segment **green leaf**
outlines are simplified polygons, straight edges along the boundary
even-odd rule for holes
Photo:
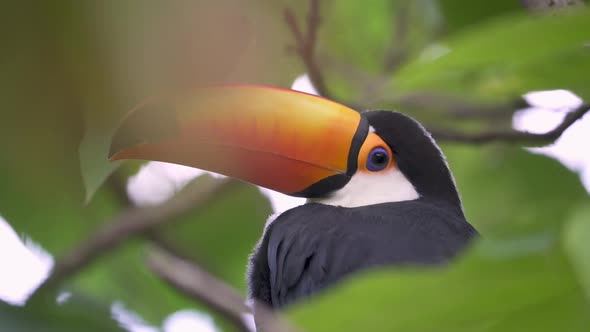
[[[95,303],[82,299],[77,296],[72,296],[63,303],[58,305],[54,300],[45,302],[41,301],[37,303],[30,303],[23,307],[13,306],[0,301],[0,329],[3,331],[18,332],[77,332],[81,331],[96,332],[121,332],[125,331],[112,318],[108,306],[101,306]]]
[[[572,209],[582,203],[587,203],[590,199],[581,184],[577,175],[566,168],[557,161],[549,157],[530,153],[521,148],[495,145],[477,147],[452,145],[445,145],[443,149],[446,155],[462,198],[467,219],[486,236],[498,236],[520,234],[528,234],[534,236],[542,236],[561,228],[570,215]]]
[[[550,329],[559,323],[568,331],[583,331],[572,327],[588,326],[590,319],[586,313],[588,306],[579,293],[578,286],[567,261],[556,246],[548,247],[515,257],[497,257],[490,255],[485,247],[494,247],[502,243],[489,243],[484,247],[477,245],[472,252],[448,268],[380,270],[357,275],[318,296],[309,302],[294,306],[290,311],[291,316],[302,326],[312,331],[349,331],[372,330],[409,331],[500,331],[499,326],[508,330],[530,330],[535,326],[540,331],[554,331]],[[538,317],[539,308],[550,317]],[[543,325],[552,320],[551,325]]]
[[[524,8],[519,1],[509,0],[504,0],[477,2],[466,0],[438,0],[439,5],[445,21],[445,29],[447,33],[451,34],[462,29],[468,28],[498,16],[512,12],[524,12]]]
[[[588,240],[590,237],[590,205],[586,204],[576,209],[569,220],[564,233],[566,250],[571,260],[575,271],[577,272],[579,281],[584,287],[587,299],[590,299],[590,244]]]
[[[69,50],[72,54],[80,55],[80,44],[85,46],[85,62],[78,69],[83,96],[86,128],[84,139],[80,147],[80,159],[88,200],[118,164],[108,162],[107,157],[112,135],[122,116],[142,102],[150,98],[205,84],[229,82],[257,83],[288,86],[297,74],[297,58],[288,56],[284,51],[289,35],[281,16],[281,8],[265,0],[245,2],[236,0],[224,0],[212,2],[169,1],[165,2],[136,0],[119,1],[112,0],[93,3],[90,11],[86,10],[87,5],[81,6],[82,14],[92,13],[92,17],[85,16],[87,24],[94,33],[81,35],[86,41],[72,44]],[[106,53],[108,61],[104,59]]]
[[[519,332],[524,330],[531,331],[586,331],[590,325],[590,321],[588,315],[589,308],[587,302],[580,296],[579,292],[571,292],[544,302],[538,303],[530,307],[528,312],[524,314],[518,311],[490,326],[486,331],[508,332],[510,331]]]
[[[52,253],[61,253],[75,243],[112,213],[115,206],[108,193],[104,191],[91,206],[84,206],[84,188],[79,164],[78,147],[83,135],[83,116],[80,109],[79,88],[63,51],[61,44],[71,27],[71,13],[67,1],[58,4],[30,6],[23,3],[3,5],[2,31],[10,31],[15,34],[3,41],[4,57],[0,64],[0,90],[2,102],[0,140],[0,212],[18,232],[27,234]]]
[[[590,67],[590,50],[587,45],[589,39],[587,32],[590,28],[590,10],[580,10],[576,12],[538,16],[516,15],[506,16],[474,26],[455,35],[443,42],[451,51],[433,60],[422,58],[417,59],[400,70],[390,83],[391,90],[399,94],[416,89],[425,89],[440,90],[460,95],[491,99],[509,99],[531,90],[559,88],[570,89],[582,97],[590,98],[590,89],[579,73],[587,71]]]

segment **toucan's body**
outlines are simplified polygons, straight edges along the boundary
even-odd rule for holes
[[[353,272],[369,267],[406,264],[437,264],[446,262],[460,250],[475,233],[474,229],[461,217],[420,198],[416,201],[387,203],[355,208],[346,208],[314,203],[307,204],[287,211],[271,223],[252,257],[249,276],[249,286],[252,298],[277,308],[314,293],[330,285]]]
[[[352,273],[368,267],[386,265],[437,264],[445,262],[457,254],[477,232],[465,219],[458,192],[444,157],[430,136],[418,122],[401,113],[386,111],[357,112],[327,99],[283,89],[259,86],[239,85],[208,88],[148,105],[130,113],[115,135],[111,148],[111,159],[151,159],[198,167],[230,176],[291,195],[309,198],[309,203],[285,212],[268,224],[250,260],[248,280],[251,298],[277,308],[314,293]]]

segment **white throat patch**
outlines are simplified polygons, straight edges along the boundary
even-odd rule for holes
[[[352,176],[351,180],[341,189],[332,193],[329,197],[317,199],[310,199],[309,202],[315,202],[329,205],[347,207],[357,207],[382,203],[412,200],[419,198],[419,195],[413,186],[398,168],[391,168],[390,170],[383,172],[376,173],[358,172]]]

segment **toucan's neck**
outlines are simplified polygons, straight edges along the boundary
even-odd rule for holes
[[[461,201],[451,173],[448,167],[444,156],[431,137],[418,122],[407,116],[400,113],[388,111],[371,111],[364,114],[377,133],[392,149],[397,167],[411,183],[422,198],[440,204],[446,205],[460,215],[463,216]]]
[[[443,154],[437,149],[429,152],[430,158],[426,157],[423,159],[415,155],[413,159],[399,158],[398,166],[403,173],[414,186],[416,190],[422,198],[434,202],[444,204],[450,207],[458,213],[463,216],[461,200],[452,175],[448,167]],[[424,154],[423,150],[420,154]]]

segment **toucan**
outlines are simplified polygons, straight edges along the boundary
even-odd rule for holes
[[[431,136],[419,122],[399,112],[381,110],[360,112],[328,99],[292,90],[268,86],[236,84],[204,87],[147,102],[129,113],[123,120],[113,136],[110,152],[110,160],[130,159],[153,160],[182,164],[219,173],[293,196],[308,198],[307,203],[269,219],[261,237],[249,259],[248,286],[251,299],[277,309],[312,295],[361,270],[381,266],[424,265],[442,264],[455,257],[478,233],[465,218],[459,194],[445,157]]]

